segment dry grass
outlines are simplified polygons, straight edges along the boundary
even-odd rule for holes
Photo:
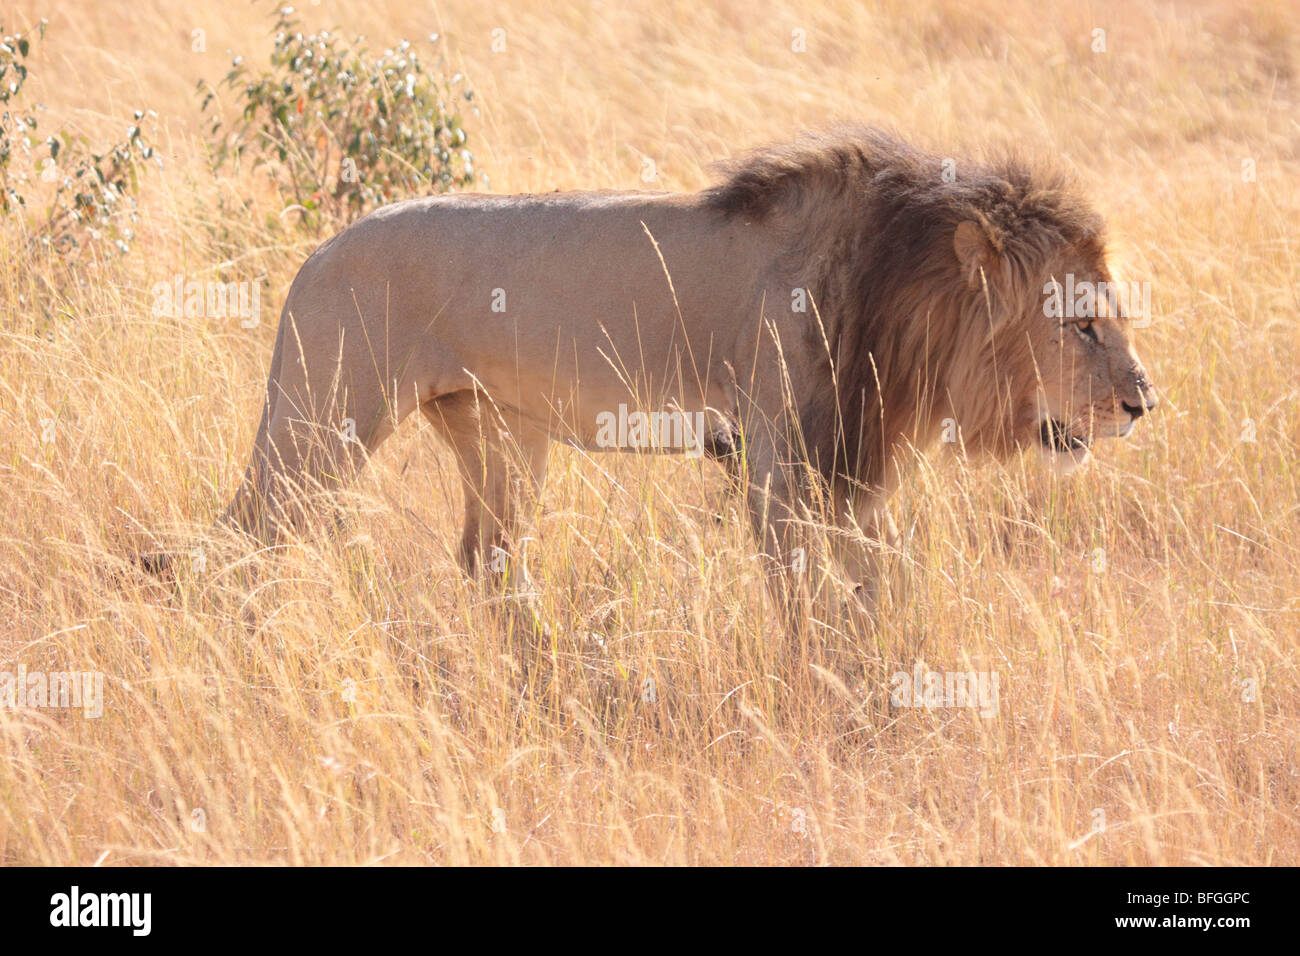
[[[447,457],[414,418],[388,443],[352,498],[349,533],[303,540],[278,557],[215,559],[172,589],[111,579],[145,530],[198,538],[235,487],[252,437],[274,326],[152,317],[148,287],[177,273],[206,278],[237,248],[243,276],[270,276],[263,314],[271,317],[312,240],[263,227],[274,205],[251,181],[212,181],[199,141],[194,81],[223,73],[226,49],[267,50],[265,8],[208,1],[65,2],[5,13],[5,27],[51,15],[38,92],[56,119],[96,131],[120,125],[137,104],[159,109],[166,169],[147,178],[137,249],[124,261],[81,261],[71,277],[2,239],[0,365],[0,670],[102,670],[105,713],[0,709],[0,863],[654,863],[1259,864],[1300,862],[1300,412],[1297,370],[1300,43],[1289,3],[833,2],[805,12],[758,0],[654,4],[639,12],[579,3],[302,4],[310,24],[362,29],[378,40],[442,31],[449,56],[481,96],[477,152],[497,191],[640,185],[642,157],[654,158],[665,188],[700,187],[708,161],[839,118],[884,122],[939,150],[1014,143],[1078,169],[1153,283],[1157,320],[1137,341],[1165,401],[1159,413],[1072,481],[1056,482],[1034,460],[974,468],[930,456],[897,500],[909,568],[906,600],[885,598],[884,666],[985,670],[1000,675],[1001,704],[991,720],[965,710],[870,710],[854,728],[834,688],[812,667],[820,649],[779,633],[743,528],[711,517],[730,506],[710,465],[555,454],[531,562],[553,638],[518,636],[453,561],[460,493]],[[221,194],[258,196],[252,215],[223,222]],[[206,29],[208,53],[190,52],[192,28]],[[492,28],[506,29],[507,52],[489,52]],[[1092,28],[1106,29],[1107,53],[1091,52]],[[791,52],[791,30],[807,30],[807,53]],[[1242,158],[1256,160],[1257,182],[1242,182]]]

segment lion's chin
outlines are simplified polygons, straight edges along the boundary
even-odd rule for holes
[[[1084,465],[1092,457],[1089,438],[1072,433],[1066,425],[1055,419],[1045,419],[1040,423],[1038,448],[1056,475],[1063,476],[1068,475]]]
[[[1063,452],[1041,448],[1040,452],[1046,463],[1057,476],[1064,477],[1073,473],[1086,464],[1091,458],[1091,449],[1084,449],[1077,451]]]

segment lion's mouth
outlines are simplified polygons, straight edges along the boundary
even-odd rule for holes
[[[1088,450],[1090,443],[1088,439],[1082,436],[1072,433],[1065,424],[1055,419],[1046,419],[1040,425],[1040,442],[1045,449],[1056,452],[1067,453]]]

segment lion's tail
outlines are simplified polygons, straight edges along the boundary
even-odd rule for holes
[[[261,529],[261,517],[263,500],[262,489],[266,468],[268,432],[274,401],[273,387],[280,373],[284,346],[285,330],[284,311],[273,351],[261,418],[253,446],[251,458],[240,486],[226,511],[214,524],[213,528],[236,528],[256,535]],[[130,561],[149,574],[165,578],[173,576],[177,555],[172,551],[164,550],[132,554]]]

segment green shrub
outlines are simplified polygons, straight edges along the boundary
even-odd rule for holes
[[[129,224],[135,217],[135,193],[140,163],[153,157],[153,151],[142,135],[141,123],[146,114],[137,110],[124,139],[96,152],[85,136],[61,131],[40,141],[37,116],[40,104],[27,105],[21,93],[30,73],[26,62],[31,50],[32,31],[0,37],[0,211],[9,216],[27,208],[29,197],[47,193],[44,215],[22,221],[30,230],[30,239],[65,253],[80,247],[87,239],[108,241],[124,253],[132,236]],[[43,38],[47,21],[40,21],[35,35]],[[37,182],[52,184],[52,191]]]
[[[203,112],[214,108],[209,130],[216,170],[249,158],[255,168],[269,168],[284,197],[298,208],[306,225],[319,229],[324,222],[348,222],[374,207],[405,196],[470,186],[477,176],[458,104],[472,102],[472,91],[456,92],[462,77],[445,78],[439,70],[427,70],[413,45],[406,41],[373,56],[359,36],[350,46],[328,31],[304,35],[290,6],[278,11],[269,70],[254,71],[240,55],[220,85],[235,92],[240,115],[232,130],[225,130],[216,106],[217,91],[206,83],[199,83]]]

